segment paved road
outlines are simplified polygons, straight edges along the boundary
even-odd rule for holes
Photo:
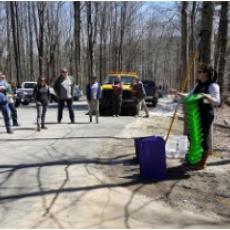
[[[148,197],[137,192],[144,185],[136,183],[137,188],[129,191],[128,187],[133,185],[132,180],[127,179],[119,184],[115,169],[111,170],[111,175],[103,174],[105,167],[107,172],[112,165],[121,164],[126,157],[122,149],[126,147],[119,137],[129,138],[134,127],[136,131],[142,133],[143,124],[148,120],[144,118],[124,117],[115,118],[109,117],[101,117],[99,124],[88,124],[89,118],[85,115],[87,107],[85,102],[79,102],[75,104],[76,124],[69,124],[68,113],[65,109],[63,124],[56,124],[56,104],[50,106],[47,115],[48,130],[37,133],[35,123],[36,111],[34,105],[19,108],[18,111],[21,127],[16,128],[13,135],[6,134],[1,119],[0,133],[1,137],[0,142],[1,159],[0,168],[0,228],[137,228],[186,227],[191,226],[195,227],[203,226],[212,227],[212,218],[188,212],[176,213],[174,208],[165,206],[165,203],[160,201],[160,197]],[[110,152],[114,144],[121,145],[120,152]]]
[[[0,228],[20,228],[47,227],[85,227],[88,223],[84,220],[82,225],[76,225],[77,221],[72,226],[59,223],[58,217],[53,217],[53,209],[62,208],[58,212],[65,212],[66,206],[69,206],[69,215],[82,215],[82,211],[79,213],[71,211],[71,208],[76,206],[75,204],[81,201],[81,196],[86,196],[87,192],[97,188],[99,179],[95,179],[94,168],[97,164],[106,164],[109,160],[105,158],[101,158],[109,145],[110,140],[120,132],[126,124],[131,122],[136,119],[132,117],[121,117],[117,118],[105,117],[101,117],[99,124],[89,123],[89,118],[85,114],[87,111],[87,106],[85,102],[75,102],[76,124],[69,124],[68,110],[65,110],[62,124],[56,124],[57,109],[55,104],[51,104],[47,114],[48,130],[37,132],[35,123],[36,111],[34,105],[19,107],[18,112],[20,127],[16,128],[13,135],[6,134],[1,119],[0,136],[1,154],[0,177],[0,200],[1,204],[0,209]],[[63,203],[59,204],[60,200],[65,200]],[[43,224],[43,219],[47,220]]]

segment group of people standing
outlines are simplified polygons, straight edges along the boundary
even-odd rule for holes
[[[131,90],[133,95],[135,99],[137,104],[137,109],[136,107],[137,113],[136,117],[137,116],[141,115],[140,114],[141,109],[143,108],[145,112],[145,117],[149,117],[149,112],[147,106],[145,102],[146,93],[142,82],[141,82],[139,78],[135,78],[134,77],[133,82],[131,85]],[[122,102],[123,85],[120,77],[116,77],[114,81],[112,86],[113,92],[112,101],[113,99],[113,115],[114,117],[118,117],[120,115]]]
[[[75,123],[73,107],[72,105],[73,101],[74,88],[75,84],[71,76],[69,76],[66,68],[62,68],[60,76],[57,79],[54,84],[54,89],[57,95],[58,99],[58,123],[61,123],[63,111],[66,102],[69,112],[71,123]],[[19,126],[17,116],[17,111],[15,106],[14,97],[14,93],[12,89],[10,84],[6,81],[6,76],[0,72],[0,108],[2,112],[7,133],[13,133],[12,129],[12,125],[15,126]],[[37,127],[37,131],[40,131],[42,129],[48,129],[45,125],[45,119],[49,101],[50,95],[50,91],[48,83],[46,79],[42,77],[39,77],[36,86],[34,87],[33,94],[36,105],[37,113],[37,117],[36,121]],[[12,119],[12,124],[10,121],[10,116]]]
[[[90,81],[87,86],[86,94],[89,107],[89,110],[90,122],[92,122],[92,115],[95,114],[96,118],[96,123],[100,122],[99,121],[99,100],[101,96],[101,84],[97,81],[97,77],[96,76],[92,76]],[[132,85],[131,83],[131,88],[133,95],[136,100],[137,104],[137,115],[135,116],[139,116],[140,114],[141,109],[143,108],[146,114],[145,117],[149,117],[149,112],[147,106],[145,102],[146,93],[143,84],[140,80],[139,78],[134,78]],[[114,80],[112,84],[112,101],[113,117],[119,117],[121,112],[122,101],[123,95],[123,84],[120,77],[118,76],[113,79]]]
[[[61,123],[63,115],[63,110],[66,103],[68,110],[71,123],[75,123],[75,118],[73,106],[73,98],[75,87],[74,79],[68,74],[68,70],[66,68],[62,68],[59,76],[54,83],[54,89],[58,99],[58,107],[57,122]],[[0,106],[2,110],[3,115],[7,133],[13,133],[11,126],[10,117],[11,117],[13,122],[13,126],[18,126],[17,116],[17,112],[14,101],[14,93],[13,93],[9,83],[8,83],[4,74],[0,73]],[[49,86],[47,80],[43,77],[39,77],[36,85],[33,92],[33,96],[35,100],[37,112],[36,125],[37,123],[37,131],[40,131],[42,129],[48,129],[45,125],[45,119],[49,101],[50,95],[50,91]],[[101,96],[101,84],[97,80],[97,76],[92,76],[86,88],[86,95],[89,108],[89,116],[90,124],[93,120],[93,116],[95,113],[95,122],[99,124],[99,100]],[[142,106],[146,114],[145,117],[149,117],[149,112],[144,100],[146,95],[145,90],[141,81],[136,77],[131,85],[133,95],[136,99],[137,103],[137,116],[139,115]],[[112,99],[113,103],[113,116],[116,117],[120,116],[121,110],[123,89],[123,85],[120,77],[116,77],[112,85],[113,97]]]
[[[201,118],[202,132],[203,133],[202,140],[202,144],[203,152],[201,161],[196,165],[188,166],[198,169],[204,168],[208,157],[210,154],[210,146],[208,140],[209,131],[214,119],[214,105],[220,105],[220,90],[218,84],[216,84],[217,76],[216,72],[211,66],[204,64],[199,64],[197,72],[197,83],[196,85],[189,94],[201,94],[202,98],[199,102],[199,109]],[[66,102],[69,111],[69,115],[71,123],[75,123],[75,119],[73,107],[74,81],[71,76],[68,75],[68,70],[62,67],[60,76],[56,80],[54,84],[54,89],[58,98],[58,114],[57,119],[58,123],[61,123],[64,107]],[[0,72],[0,108],[2,111],[3,116],[7,133],[13,133],[11,126],[10,117],[12,120],[13,126],[18,126],[17,111],[14,102],[13,91],[4,74]],[[46,129],[45,122],[45,118],[49,100],[50,93],[48,85],[45,78],[39,77],[36,87],[34,89],[34,95],[37,111],[37,130]],[[101,85],[97,80],[97,76],[92,76],[86,88],[86,94],[89,107],[89,118],[91,123],[94,113],[96,116],[96,123],[99,123],[99,100],[101,96]],[[146,93],[142,83],[139,78],[135,78],[131,87],[133,95],[136,99],[137,103],[137,117],[143,107],[147,118],[149,116],[149,112],[145,102]],[[122,102],[123,86],[121,79],[122,78],[116,77],[112,85],[113,93],[112,101],[113,99],[113,116],[116,117],[120,116]],[[183,97],[189,95],[184,93],[179,92],[175,89],[170,89],[171,93]]]

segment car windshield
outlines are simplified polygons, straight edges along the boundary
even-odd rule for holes
[[[121,80],[123,84],[131,84],[133,81],[134,77],[132,76],[127,75],[123,75],[122,77],[121,75]],[[113,84],[113,83],[117,77],[116,75],[108,75],[105,80],[104,83],[105,84]]]
[[[151,86],[155,87],[155,82],[153,81],[149,81],[151,80],[147,81],[149,80],[143,80],[142,82],[144,86]]]
[[[36,84],[37,83],[25,83],[24,86],[24,88],[34,88]]]

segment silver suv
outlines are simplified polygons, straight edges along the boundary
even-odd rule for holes
[[[34,88],[37,84],[37,82],[23,82],[21,88],[18,88],[16,94],[17,92],[17,97],[21,104],[22,103],[23,105],[27,105],[31,102],[34,101],[33,93],[34,89]]]

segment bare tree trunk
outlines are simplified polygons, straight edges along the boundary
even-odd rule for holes
[[[45,21],[45,12],[46,2],[37,2],[37,8],[39,24],[38,47],[39,65],[39,75],[41,76],[43,75],[43,71],[44,53],[44,39]]]
[[[89,66],[88,73],[88,80],[90,80],[90,78],[93,74],[93,33],[92,16],[92,7],[91,2],[87,2],[87,25],[88,41],[88,56],[87,54]]]
[[[214,2],[203,2],[202,13],[202,19],[201,26],[200,37],[199,56],[198,61],[204,63],[208,64],[212,64],[213,60],[212,59],[212,53],[213,49],[212,47],[213,27],[213,22],[214,6]],[[210,127],[209,137],[209,141],[210,151],[214,150],[213,149],[213,124],[211,128]]]
[[[201,41],[200,39],[199,56],[198,61],[204,63],[209,64],[213,61],[212,58],[212,44],[213,26],[213,22],[214,6],[214,2],[203,2],[202,11],[202,18],[200,35]]]
[[[182,32],[181,41],[181,60],[182,78],[183,78],[187,75],[188,57],[188,29],[187,18],[188,2],[183,1],[182,3],[181,16],[181,34]],[[186,83],[186,85],[184,89],[183,90],[187,91],[188,89],[188,83]],[[185,79],[181,79],[181,84],[184,80]]]
[[[20,51],[21,65],[21,73],[23,73],[22,76],[25,80],[30,78],[29,77],[28,72],[26,66],[26,51],[25,47],[26,43],[26,32],[25,34],[23,28],[26,28],[26,18],[24,15],[26,11],[26,3],[24,2],[20,2],[22,3],[18,4],[18,16],[19,20],[17,21],[18,25],[17,27],[18,29],[19,47]]]
[[[8,75],[10,80],[12,80],[12,57],[11,44],[10,40],[11,42],[11,34],[10,30],[11,32],[10,17],[10,12],[9,3],[6,3],[6,9],[7,25],[7,51],[8,49],[7,57],[7,61],[6,66],[7,64],[7,69]]]
[[[113,27],[112,36],[112,66],[113,70],[115,70],[116,71],[118,67],[117,64],[118,63],[117,60],[117,20],[118,16],[117,7],[117,2],[114,2],[115,6],[114,10],[115,10],[114,20],[113,22],[112,29]]]
[[[187,18],[188,2],[183,1],[182,3],[181,16],[181,30],[182,34],[181,39],[181,65],[182,69],[181,73],[182,73],[180,82],[180,86],[181,90],[186,91],[188,91],[188,81],[185,82],[187,76],[189,70],[188,69],[188,29]],[[187,124],[188,123],[184,122],[183,130],[183,134],[186,135],[187,135]],[[183,112],[185,109],[183,106],[183,108]],[[186,114],[184,111],[185,117],[186,115]],[[185,86],[184,84],[185,83]],[[185,88],[182,88],[183,87]]]
[[[100,82],[102,81],[103,71],[103,38],[105,35],[105,28],[106,12],[106,4],[108,3],[104,2],[103,5],[102,10],[101,8],[101,13],[100,30],[100,37],[99,54],[99,76]]]
[[[32,79],[34,79],[34,62],[33,64],[34,60],[33,55],[34,55],[33,48],[33,36],[32,27],[33,29],[32,24],[32,18],[31,3],[29,2],[27,2],[28,8],[28,20],[29,36],[29,60],[30,72],[29,72]]]
[[[123,46],[122,48],[123,44],[123,41],[125,29],[126,12],[127,10],[127,2],[122,2],[121,10],[121,14],[119,15],[121,15],[120,30],[120,39],[118,53],[118,67],[119,71],[122,71],[123,57]]]
[[[9,2],[10,6],[11,18],[12,31],[13,35],[14,51],[15,57],[16,73],[17,85],[20,86],[21,80],[21,67],[20,58],[19,41],[17,29],[17,24],[16,22],[18,21],[17,4],[19,3],[15,2]]]
[[[222,102],[223,100],[223,96],[227,93],[226,89],[228,89],[223,87],[228,85],[226,84],[229,82],[225,82],[224,73],[225,73],[226,55],[227,42],[228,28],[228,10],[229,2],[222,2],[221,5],[221,11],[219,25],[218,36],[217,40],[217,44],[219,44],[218,50],[219,56],[218,54],[217,64],[218,82],[220,86],[220,89],[222,97]]]
[[[74,7],[74,28],[75,52],[75,69],[76,79],[76,83],[81,85],[82,83],[80,77],[80,45],[81,47],[80,39],[81,21],[80,2],[76,1],[74,3],[73,1]]]
[[[98,7],[98,3],[96,2],[94,2],[94,7],[95,11],[94,18],[94,25],[93,27],[92,12],[92,4],[91,2],[87,2],[87,24],[88,42],[88,53],[89,69],[88,78],[94,74],[96,74],[96,72],[94,66],[94,46],[96,42],[97,32],[97,25]]]
[[[195,2],[192,2],[192,6],[191,19],[190,18],[191,22],[191,29],[190,46],[190,61],[193,57],[194,52],[199,52],[196,50],[195,39],[195,20],[196,6],[197,2],[193,1]],[[195,59],[193,59],[192,62],[193,62],[192,65],[193,65],[191,75],[190,85],[193,87],[195,84]]]

